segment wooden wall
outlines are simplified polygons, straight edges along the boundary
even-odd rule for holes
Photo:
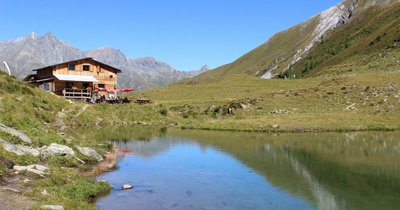
[[[99,82],[94,83],[94,87],[92,88],[98,87],[98,84],[104,84],[107,89],[112,90],[116,89],[117,83],[117,73],[115,70],[90,59],[86,59],[60,65],[37,71],[37,78],[39,79],[51,77],[53,74],[72,75],[88,75],[92,76],[98,80]],[[63,81],[55,81],[55,89],[64,88],[65,85],[62,85]],[[83,65],[90,65],[90,71],[83,71]],[[75,70],[69,70],[69,64],[75,64]]]

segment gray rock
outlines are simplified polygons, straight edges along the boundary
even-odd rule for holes
[[[41,165],[35,164],[34,165],[24,166],[15,165],[13,168],[14,170],[18,172],[27,171],[33,173],[42,177],[44,177],[49,174],[47,171],[50,170],[46,167]]]
[[[32,143],[31,139],[23,132],[10,127],[6,126],[2,124],[0,124],[0,131],[2,131],[14,136],[15,136],[19,138],[24,142],[30,144]]]
[[[79,152],[88,157],[92,157],[96,159],[98,162],[99,160],[99,162],[104,160],[102,156],[95,151],[95,150],[88,147],[81,147],[77,146],[76,148],[77,148]]]
[[[40,209],[58,210],[64,210],[64,207],[60,205],[44,205],[40,207],[42,208]]]
[[[48,190],[43,190],[41,193],[42,196],[46,197],[50,195],[47,191]]]
[[[69,157],[73,157],[75,156],[75,152],[69,147],[67,146],[54,143],[51,144],[51,145],[41,150],[41,155],[46,158],[52,156],[60,156]]]
[[[40,155],[40,151],[32,147],[21,145],[16,145],[6,141],[0,139],[0,144],[2,144],[4,149],[9,152],[13,153],[19,156],[26,155],[31,155],[36,157]]]
[[[123,190],[133,189],[133,186],[128,184],[124,184],[122,187]]]

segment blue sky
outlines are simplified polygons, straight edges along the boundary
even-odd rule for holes
[[[242,55],[266,41],[274,34],[311,17],[319,12],[337,4],[341,0],[324,0],[320,1],[300,0],[159,0],[41,0],[34,1],[25,0],[2,0],[0,15],[0,40],[11,40],[35,32],[41,35],[47,32],[51,32],[60,39],[82,50],[95,49],[106,45],[119,49],[130,58],[151,56],[168,63],[180,70],[188,70],[199,69],[202,65],[207,64],[213,68],[233,61]]]

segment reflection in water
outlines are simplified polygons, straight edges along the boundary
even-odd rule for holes
[[[275,136],[267,134],[235,133],[170,130],[162,135],[152,133],[147,141],[133,136],[132,141],[115,141],[118,160],[119,169],[102,175],[98,179],[108,179],[115,187],[110,195],[98,201],[98,208],[103,209],[130,209],[133,205],[140,209],[314,209],[400,209],[400,161],[400,141],[397,137],[399,133],[299,134],[287,134]],[[126,182],[137,186],[133,191],[122,191],[117,189]],[[130,139],[129,135],[121,139]]]

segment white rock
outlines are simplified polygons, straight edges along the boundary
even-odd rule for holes
[[[279,125],[274,124],[273,126],[272,124],[272,128],[276,129],[279,128]]]
[[[6,141],[0,139],[0,144],[2,144],[4,149],[9,152],[13,153],[19,156],[26,155],[31,155],[36,157],[40,155],[40,154],[39,150],[35,149],[35,148],[23,145],[16,145]]]
[[[69,157],[73,157],[75,156],[75,152],[69,147],[67,146],[54,143],[51,144],[51,145],[45,148],[41,151],[41,155],[46,158],[46,157],[53,156],[60,156]]]
[[[134,187],[128,184],[124,184],[122,187],[123,191],[124,190],[132,189]]]
[[[49,174],[47,171],[50,170],[46,167],[41,165],[33,164],[35,165],[23,166],[15,165],[13,168],[14,170],[18,172],[27,171],[38,175],[42,177],[44,177]]]
[[[24,142],[30,144],[32,143],[31,139],[23,132],[10,127],[6,126],[2,124],[0,124],[0,131],[2,131],[14,136],[18,137]]]
[[[47,197],[45,196],[51,195],[46,191],[48,190],[43,190],[41,193],[41,195]]]
[[[86,156],[95,158],[98,161],[102,161],[104,160],[102,156],[95,151],[95,150],[88,147],[76,147],[80,153],[81,153]]]
[[[58,210],[64,210],[64,207],[60,205],[44,205],[40,207],[42,208],[40,209]]]

